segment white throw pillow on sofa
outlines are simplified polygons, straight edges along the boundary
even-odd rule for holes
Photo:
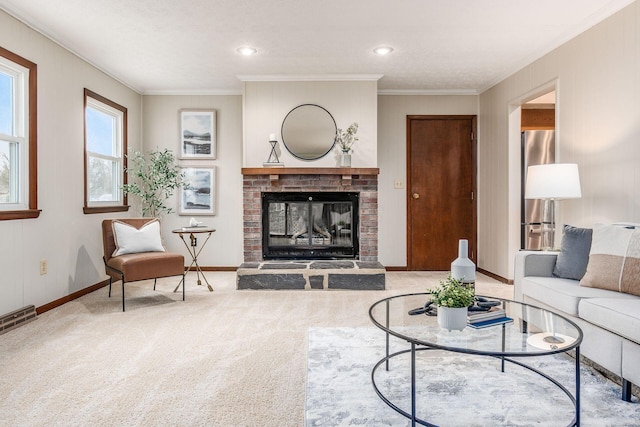
[[[593,229],[592,243],[586,273],[580,282],[580,286],[584,286],[640,295],[640,229],[626,226],[596,224]]]
[[[138,229],[131,225],[117,220],[112,222],[112,226],[116,248],[112,256],[117,256],[126,254],[146,252],[164,252],[167,250],[163,247],[160,231],[160,223],[158,218],[150,221]]]

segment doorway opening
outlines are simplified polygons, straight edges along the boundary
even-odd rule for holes
[[[550,224],[544,222],[542,209],[543,201],[538,199],[525,199],[525,192],[526,180],[528,167],[537,165],[555,163],[556,146],[555,131],[555,116],[556,94],[555,89],[523,104],[521,110],[521,236],[520,249],[531,250],[540,250],[545,246],[544,242],[545,236],[550,232],[549,228]]]
[[[508,271],[513,271],[514,267],[515,253],[522,249],[522,205],[525,180],[523,176],[522,143],[522,132],[523,110],[534,109],[536,105],[547,107],[550,102],[538,102],[545,99],[542,95],[553,94],[553,99],[553,121],[555,141],[559,141],[561,131],[558,119],[561,106],[560,97],[559,82],[555,79],[511,100],[508,105],[509,110],[508,121],[508,215],[507,221],[508,251],[507,267]],[[557,142],[555,149],[557,153]]]

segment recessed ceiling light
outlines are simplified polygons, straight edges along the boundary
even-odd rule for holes
[[[257,49],[249,46],[242,46],[244,47],[239,47],[237,50],[237,52],[245,56],[249,56],[253,55],[257,53]]]
[[[386,46],[379,46],[381,47],[377,47],[372,51],[377,54],[383,56],[388,54],[392,52],[393,50],[393,48]]]

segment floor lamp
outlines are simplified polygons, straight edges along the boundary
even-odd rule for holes
[[[581,191],[578,168],[577,164],[546,164],[542,165],[529,166],[527,172],[525,190],[525,199],[542,199],[541,225],[542,249],[547,250],[554,248],[555,235],[555,200],[581,198]]]

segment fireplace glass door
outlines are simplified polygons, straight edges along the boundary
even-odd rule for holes
[[[283,258],[300,259],[354,258],[357,254],[357,232],[358,214],[357,193],[263,193],[263,255],[264,259]]]

